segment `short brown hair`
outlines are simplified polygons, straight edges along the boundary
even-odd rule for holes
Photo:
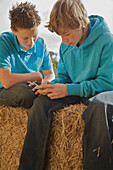
[[[74,29],[78,29],[85,28],[89,22],[89,19],[87,15],[87,12],[84,6],[81,1],[82,0],[58,0],[53,7],[52,11],[51,11],[49,24],[47,25],[48,29],[52,32],[57,32],[55,33],[60,34],[60,29],[61,27],[65,29],[67,28]]]
[[[21,4],[15,3],[17,4],[12,6],[12,10],[9,10],[9,18],[11,21],[11,27],[15,30],[13,31],[17,31],[17,28],[21,28],[30,29],[34,27],[34,26],[38,26],[40,24],[41,20],[39,14],[38,16],[38,11],[35,10],[36,6],[30,3],[27,2],[23,3],[19,3]]]

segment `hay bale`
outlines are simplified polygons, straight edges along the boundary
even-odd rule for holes
[[[84,123],[82,119],[81,120],[81,115],[86,108],[87,107],[82,104],[80,105],[76,105],[67,107],[58,111],[54,113],[55,115],[52,128],[51,135],[49,141],[47,156],[47,163],[46,170],[65,170],[69,169],[82,170],[82,138],[84,126]],[[11,107],[0,106],[0,165],[1,165],[0,169],[3,170],[15,170],[18,168],[20,155],[21,155],[22,148],[26,132],[27,126],[28,114],[29,110],[19,107],[15,108]]]
[[[78,104],[76,105],[72,105],[63,109],[60,110],[53,114],[55,114],[55,115],[52,128],[51,135],[49,142],[48,151],[47,166],[46,170],[54,170],[52,169],[59,170],[82,170],[82,157],[83,159],[82,150],[82,139],[84,127],[84,122],[82,118],[81,119],[81,115],[86,108],[86,106],[82,104]]]
[[[0,165],[1,165],[0,169],[3,170],[16,170],[19,164],[19,158],[21,154],[23,144],[26,132],[26,131],[28,116],[27,117],[28,110],[23,108],[16,108],[10,107],[0,106]]]

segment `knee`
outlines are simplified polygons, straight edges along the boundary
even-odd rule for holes
[[[3,105],[17,107],[21,107],[30,108],[32,106],[33,102],[36,97],[34,93],[32,92],[32,88],[27,85],[27,83],[22,83],[15,85],[8,89],[3,89],[0,94],[0,105]]]
[[[39,108],[45,108],[46,109],[50,107],[51,105],[51,99],[49,97],[41,95],[42,96],[37,97],[34,101],[34,102],[33,106]]]
[[[45,117],[46,120],[49,116],[49,110],[52,106],[51,101],[47,96],[40,96],[36,98],[35,98],[34,102],[29,113],[29,118],[33,119],[32,118],[34,117],[36,119],[43,119]]]
[[[13,87],[13,92],[16,93],[12,95],[15,95],[17,98],[18,105],[19,103],[21,107],[22,106],[26,108],[30,108],[32,106],[33,102],[36,97],[34,93],[33,93],[31,88],[26,84],[28,83],[22,83],[20,84],[19,84]]]
[[[31,89],[27,84],[28,83],[22,83],[20,84],[19,84],[15,86],[15,90],[17,93],[18,94],[23,97],[31,99],[29,98],[31,97],[32,98],[33,96],[33,99],[35,95],[32,91],[32,87]]]
[[[92,119],[93,123],[94,122],[102,119],[103,115],[104,115],[105,107],[103,103],[95,101],[90,101],[92,102],[89,102],[87,109],[83,112],[82,117],[86,124],[90,124]]]
[[[104,92],[100,93],[93,97],[89,99],[90,101],[97,102],[98,104],[98,102],[106,104],[113,104],[113,91],[106,91],[108,92]]]

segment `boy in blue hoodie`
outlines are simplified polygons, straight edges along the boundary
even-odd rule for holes
[[[70,104],[76,104],[81,102],[85,104],[89,104],[87,109],[83,114],[83,118],[85,121],[85,127],[83,141],[83,166],[84,170],[104,170],[108,169],[111,170],[113,167],[113,157],[111,141],[112,141],[112,125],[110,117],[112,115],[108,115],[107,108],[102,102],[99,102],[92,97],[100,93],[113,90],[113,37],[108,28],[103,18],[99,16],[87,16],[87,12],[84,6],[80,0],[58,0],[55,4],[52,10],[48,27],[49,30],[56,33],[61,36],[62,40],[60,48],[60,61],[59,61],[56,79],[47,84],[41,85],[42,89],[35,91],[36,96],[39,92],[41,96],[34,100],[34,103],[29,114],[28,127],[27,133],[20,161],[19,169],[35,169],[41,170],[45,168],[46,149],[49,135],[51,128],[53,117],[53,112],[62,108]],[[111,108],[109,108],[109,112],[111,113]],[[37,86],[34,88],[38,88]],[[110,122],[108,125],[108,121]]]

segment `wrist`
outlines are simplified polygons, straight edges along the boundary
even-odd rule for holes
[[[66,95],[67,97],[67,85],[65,85],[65,89]]]
[[[42,84],[41,83],[43,79],[42,75],[39,71],[38,74],[37,82],[38,84]]]

